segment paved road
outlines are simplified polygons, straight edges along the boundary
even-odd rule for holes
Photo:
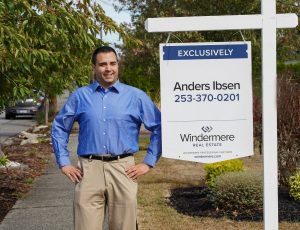
[[[0,143],[2,143],[6,138],[14,136],[20,132],[26,130],[36,124],[36,122],[34,119],[28,118],[18,118],[14,120],[10,119],[11,120],[6,120],[5,118],[5,114],[3,113],[1,114],[0,115]]]
[[[31,127],[35,125],[36,125],[36,121],[33,119],[24,117],[20,117],[15,119],[11,119],[9,120],[5,119],[5,113],[3,112],[0,116],[0,143],[2,143],[6,138],[14,136],[22,131],[26,130]],[[66,91],[62,95],[58,97],[58,106],[60,109],[67,99],[68,95],[69,97],[69,93],[70,92]]]

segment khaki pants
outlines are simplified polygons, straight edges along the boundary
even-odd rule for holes
[[[108,208],[109,230],[136,230],[137,203],[136,199],[137,193],[137,182],[128,178],[125,172],[126,168],[134,164],[134,156],[130,156],[114,161],[108,162],[104,162],[100,160],[91,160],[83,158],[79,158],[79,165],[83,171],[83,179],[75,185],[74,207],[74,224],[75,230],[101,230],[103,224],[105,209],[106,205]]]

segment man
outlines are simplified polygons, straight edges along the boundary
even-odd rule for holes
[[[74,224],[76,230],[88,230],[101,229],[104,216],[104,207],[108,207],[109,228],[115,230],[136,230],[136,202],[137,186],[136,179],[145,174],[154,166],[161,154],[161,121],[160,112],[148,96],[142,90],[120,83],[118,77],[118,64],[117,55],[114,49],[105,45],[95,50],[92,57],[92,65],[95,82],[90,85],[77,89],[70,97],[54,121],[52,127],[52,141],[57,163],[62,171],[75,184],[74,209]],[[141,123],[151,132],[150,143],[143,163],[135,164],[133,155],[138,151],[138,139]],[[79,142],[77,151],[79,160],[78,167],[72,166],[69,159],[69,153],[67,147],[70,132],[75,121],[79,122]]]

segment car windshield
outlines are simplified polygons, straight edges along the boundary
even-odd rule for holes
[[[35,106],[36,104],[36,102],[32,99],[27,99],[25,100],[18,100],[16,104],[16,106],[22,106],[20,107],[31,106]]]

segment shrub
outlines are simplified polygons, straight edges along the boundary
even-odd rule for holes
[[[258,211],[263,209],[263,178],[261,173],[255,172],[230,172],[216,177],[214,190],[213,190],[211,195],[214,206],[222,210],[235,212],[246,213],[250,214]]]
[[[277,115],[278,147],[278,176],[279,184],[287,187],[289,183],[289,177],[294,174],[297,168],[300,164],[300,99],[299,95],[300,89],[300,64],[288,65],[282,63],[278,65],[277,103],[278,117]],[[253,112],[254,128],[254,133],[257,146],[261,153],[262,139],[261,117],[262,115],[261,99],[254,95],[254,108]]]
[[[295,175],[291,176],[289,179],[289,187],[290,189],[289,193],[292,198],[294,198],[294,200],[299,201],[300,201],[300,171],[297,171]]]
[[[4,156],[0,156],[0,166],[6,166],[6,165],[9,161],[7,157],[3,155]]]
[[[278,75],[277,93],[278,117],[278,160],[279,180],[279,184],[285,186],[289,186],[289,177],[295,173],[300,164],[300,98],[299,94],[300,90],[300,81],[296,77],[296,72],[287,70]]]
[[[204,167],[204,169],[206,172],[206,182],[208,186],[212,189],[214,188],[214,183],[216,176],[220,175],[226,172],[232,172],[239,171],[243,171],[243,161],[238,159],[234,159],[236,160],[230,160],[214,163],[210,164],[206,164]]]

